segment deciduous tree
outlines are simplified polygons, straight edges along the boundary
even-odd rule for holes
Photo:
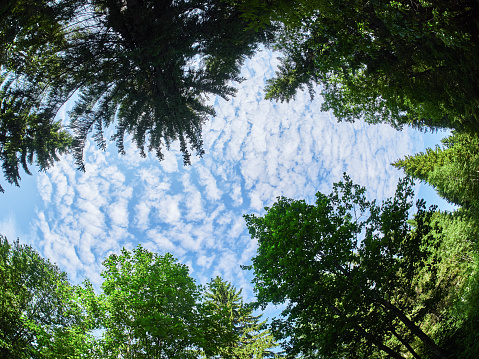
[[[266,97],[283,101],[292,99],[298,89],[308,87],[313,94],[313,84],[321,84],[320,90],[324,100],[323,109],[333,111],[338,120],[352,121],[362,118],[371,123],[389,123],[397,127],[407,124],[419,127],[447,127],[477,132],[479,115],[479,69],[477,65],[479,56],[479,7],[477,2],[469,0],[453,1],[386,1],[380,0],[366,1],[280,0],[270,1],[244,1],[245,16],[260,23],[268,23],[268,18],[282,24],[274,47],[283,53],[279,70],[276,77],[269,81]]]
[[[253,259],[254,282],[259,304],[263,307],[269,303],[286,305],[281,318],[273,321],[273,334],[283,340],[283,345],[289,355],[301,354],[308,358],[367,357],[419,358],[426,353],[436,358],[449,357],[427,332],[424,322],[446,295],[435,280],[440,269],[428,260],[438,253],[438,249],[443,240],[440,228],[433,224],[434,208],[426,210],[423,201],[419,202],[413,225],[408,219],[413,193],[410,180],[400,181],[395,196],[378,205],[365,199],[365,189],[353,184],[346,176],[345,181],[335,184],[331,195],[318,194],[314,206],[302,201],[280,198],[262,217],[246,216],[247,225],[253,238],[258,239],[258,253]],[[421,281],[427,276],[429,281]]]
[[[99,318],[99,328],[104,330],[100,346],[101,358],[197,358],[200,351],[213,355],[222,341],[222,331],[223,319],[203,309],[199,290],[194,281],[188,274],[188,266],[179,263],[169,254],[162,256],[153,253],[139,246],[133,252],[123,249],[120,255],[112,254],[103,263],[105,270],[101,273],[104,280],[101,287],[104,292],[95,298],[90,287],[89,306],[91,314]]]
[[[84,312],[80,304],[76,290],[68,281],[66,274],[55,265],[43,258],[34,250],[30,246],[22,245],[17,241],[10,244],[5,237],[0,235],[0,356],[4,358],[21,359],[37,358],[41,359],[68,358],[79,358],[89,354],[91,347],[91,337],[89,333],[90,328]]]

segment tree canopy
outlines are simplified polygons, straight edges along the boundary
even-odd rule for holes
[[[438,345],[433,328],[426,323],[442,322],[445,309],[452,305],[453,300],[449,294],[452,281],[462,289],[469,272],[458,273],[449,260],[442,260],[448,252],[442,228],[435,219],[435,208],[426,209],[423,201],[417,202],[417,211],[413,218],[409,219],[413,193],[410,180],[400,181],[395,196],[380,204],[366,200],[365,189],[353,184],[347,176],[344,181],[335,184],[331,195],[318,194],[315,205],[309,205],[305,201],[280,198],[262,217],[246,216],[246,222],[252,237],[258,240],[258,250],[250,267],[254,272],[254,283],[259,305],[264,306],[270,303],[287,305],[280,318],[273,320],[272,329],[275,337],[283,340],[282,344],[289,356],[302,355],[307,358],[370,357],[419,358],[425,355],[434,358],[446,358],[450,354]]]
[[[18,184],[18,166],[35,156],[41,169],[48,168],[56,158],[56,150],[62,152],[70,148],[80,169],[84,169],[83,148],[90,132],[100,148],[105,148],[108,140],[104,138],[104,129],[114,123],[116,128],[113,138],[120,152],[124,153],[124,137],[129,134],[144,156],[147,150],[154,152],[159,159],[163,159],[163,151],[175,141],[179,141],[185,164],[189,163],[191,149],[199,155],[203,154],[201,135],[202,124],[214,113],[213,107],[207,104],[208,95],[217,95],[226,99],[236,93],[230,81],[240,81],[240,67],[246,57],[252,55],[260,42],[267,43],[269,30],[257,31],[250,29],[233,2],[218,0],[168,1],[136,0],[71,0],[59,1],[39,0],[32,3],[24,0],[17,0],[1,7],[0,40],[3,44],[0,59],[2,74],[2,114],[0,128],[0,141],[5,174],[9,182]],[[70,113],[69,127],[73,132],[73,143],[55,119],[60,107],[73,98],[77,98]]]
[[[188,274],[188,267],[179,263],[169,254],[162,256],[153,253],[139,246],[133,252],[123,249],[120,255],[112,254],[103,263],[105,270],[101,273],[104,280],[102,284],[102,293],[97,297],[90,294],[89,309],[98,320],[99,328],[104,330],[99,346],[100,357],[105,358],[131,357],[138,358],[196,358],[199,349],[211,345],[208,341],[206,315],[201,312],[199,288]],[[214,326],[212,321],[207,324]]]
[[[440,196],[452,203],[470,210],[471,213],[476,213],[479,208],[479,138],[477,134],[464,132],[455,132],[441,141],[444,146],[438,146],[434,149],[429,149],[412,156],[406,156],[404,159],[396,161],[393,165],[404,170],[406,174],[419,179],[429,184],[435,188]]]
[[[73,1],[67,0],[63,2],[14,0],[5,2],[0,5],[0,80],[0,159],[7,182],[18,186],[21,178],[19,168],[22,167],[29,174],[28,164],[36,163],[41,170],[48,169],[58,158],[58,154],[66,153],[72,142],[71,136],[55,118],[61,106],[58,97],[69,97],[62,93],[58,86],[56,91],[44,91],[55,78],[48,78],[45,71],[47,67],[56,67],[58,62],[54,53],[64,46],[65,40],[62,24],[73,16]],[[0,192],[4,190],[0,184]]]
[[[260,315],[254,315],[252,306],[243,302],[241,291],[218,277],[205,287],[198,286],[188,273],[188,267],[180,263],[169,254],[161,255],[149,251],[139,246],[131,252],[123,248],[120,254],[112,254],[103,261],[104,270],[101,274],[103,281],[100,294],[96,293],[90,281],[86,279],[82,286],[72,286],[64,273],[28,246],[22,245],[17,241],[10,244],[5,237],[0,236],[0,355],[6,358],[28,359],[33,358],[99,358],[267,358],[275,355],[269,350],[275,346],[271,333],[265,329],[265,321],[259,321]]]
[[[33,162],[43,171],[54,164],[60,154],[71,151],[80,170],[84,170],[83,150],[90,135],[103,150],[112,139],[121,153],[125,153],[124,139],[131,138],[144,157],[149,150],[161,161],[165,150],[178,141],[185,165],[193,152],[202,156],[202,124],[215,114],[207,96],[231,97],[236,93],[232,82],[241,81],[240,66],[263,43],[283,52],[278,74],[268,81],[266,98],[289,102],[299,89],[307,88],[314,97],[314,84],[319,84],[325,110],[331,110],[339,120],[353,121],[359,117],[370,123],[388,123],[399,129],[405,124],[424,129],[450,128],[455,130],[440,146],[393,163],[408,174],[434,186],[442,197],[463,208],[455,213],[443,213],[419,200],[414,215],[412,178],[399,181],[395,196],[380,203],[368,200],[364,188],[353,184],[347,175],[328,195],[318,193],[314,204],[282,197],[262,216],[245,216],[250,235],[258,241],[258,251],[248,268],[253,270],[257,304],[243,303],[242,291],[218,277],[204,287],[197,286],[186,267],[169,254],[159,255],[141,247],[108,256],[104,262],[102,292],[97,295],[87,278],[83,286],[72,286],[63,272],[31,248],[0,236],[0,356],[11,358],[253,358],[274,357],[275,340],[280,340],[288,358],[478,358],[477,332],[479,320],[478,215],[479,203],[479,2],[474,0],[388,0],[13,0],[0,4],[0,159],[6,181],[19,186],[21,166],[27,174]],[[274,319],[269,328],[253,311],[271,304],[285,305],[280,318]],[[68,100],[74,102],[66,120],[58,116]],[[106,136],[108,127],[114,127],[112,138]]]
[[[362,118],[371,123],[389,123],[399,128],[406,123],[417,127],[466,129],[477,132],[479,115],[478,109],[479,93],[478,69],[479,47],[479,4],[472,0],[451,1],[348,1],[336,0],[327,2],[322,0],[270,1],[258,0],[244,3],[243,9],[246,17],[259,24],[275,21],[281,24],[274,47],[282,52],[281,66],[274,79],[269,80],[266,97],[283,101],[292,99],[298,89],[307,87],[313,95],[313,84],[321,84],[320,91],[324,99],[323,110],[332,110],[338,120],[352,121]]]
[[[0,356],[4,358],[21,359],[40,358],[77,358],[88,353],[91,347],[91,338],[88,333],[90,329],[89,323],[80,304],[77,289],[70,285],[66,274],[41,256],[29,246],[20,244],[17,240],[10,244],[6,238],[0,235]]]

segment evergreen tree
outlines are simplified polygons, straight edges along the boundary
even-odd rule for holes
[[[242,289],[238,290],[230,283],[222,280],[220,277],[217,277],[207,285],[207,291],[205,295],[206,302],[212,304],[213,310],[226,318],[234,335],[234,340],[226,344],[219,352],[219,358],[232,359],[236,359],[265,358],[273,355],[269,349],[275,346],[272,335],[265,328],[266,321],[259,322],[261,315],[254,316],[252,307],[244,303],[241,295]]]
[[[5,177],[8,183],[19,185],[21,167],[29,174],[28,164],[36,163],[40,170],[45,170],[58,160],[58,155],[67,152],[72,142],[72,138],[55,118],[61,106],[58,98],[70,96],[65,91],[73,89],[58,87],[56,92],[45,91],[54,79],[47,76],[47,69],[57,67],[57,72],[61,71],[55,53],[64,45],[66,40],[62,29],[66,21],[73,16],[76,1],[68,0],[57,2],[42,0],[13,0],[3,2],[0,6],[0,78],[0,159]],[[0,192],[4,190],[0,184]]]
[[[439,195],[454,204],[468,208],[474,208],[473,212],[479,210],[479,136],[475,134],[456,132],[442,141],[443,147],[436,146],[435,150],[430,149],[412,156],[407,156],[402,160],[396,161],[393,165],[398,168],[402,168],[407,174],[428,183],[436,189]]]
[[[234,3],[220,0],[167,0],[163,1],[143,0],[16,0],[10,5],[3,5],[0,10],[5,18],[1,23],[0,39],[3,43],[0,64],[9,75],[2,86],[7,92],[3,94],[5,111],[10,111],[11,121],[22,123],[27,116],[31,123],[46,123],[54,140],[46,139],[47,143],[57,143],[55,136],[65,137],[59,126],[53,122],[57,112],[74,94],[78,96],[70,114],[70,127],[74,134],[73,154],[80,169],[84,169],[83,148],[90,132],[100,148],[105,148],[107,141],[103,135],[103,129],[116,122],[116,132],[113,137],[120,152],[124,153],[124,136],[129,133],[143,155],[148,151],[154,151],[159,159],[163,159],[163,151],[175,141],[179,141],[185,164],[189,163],[191,149],[201,156],[203,152],[201,136],[202,124],[214,114],[213,107],[207,103],[208,96],[220,96],[227,99],[236,93],[230,81],[240,81],[240,68],[245,58],[253,54],[259,42],[268,42],[268,30],[255,31],[250,29]],[[4,166],[14,166],[13,173],[18,168],[18,164],[7,159]],[[17,153],[24,157],[26,151],[16,145]],[[8,174],[8,180],[15,182],[20,176]],[[11,103],[19,93],[22,100],[15,102],[16,108]],[[64,140],[61,149],[67,148],[70,143]],[[35,149],[41,157],[44,153]],[[19,130],[17,138],[23,136]]]
[[[428,266],[438,267],[437,276],[432,279],[425,270],[418,278],[418,288],[426,289],[425,298],[432,288],[430,284],[431,280],[436,282],[437,293],[441,295],[442,299],[431,315],[426,319],[425,323],[439,340],[442,347],[447,348],[450,353],[456,353],[451,357],[465,359],[479,357],[479,344],[476,339],[479,316],[478,306],[479,290],[478,282],[479,276],[477,244],[479,243],[479,224],[477,220],[477,214],[461,210],[450,213],[446,212],[436,213],[433,219],[434,225],[440,228],[443,234],[442,241],[427,263]]]

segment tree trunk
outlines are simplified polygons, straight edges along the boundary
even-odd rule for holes
[[[353,326],[363,337],[381,350],[388,354],[391,357],[397,359],[404,359],[404,357],[390,348],[384,344],[379,340],[377,340],[374,336],[369,333],[358,324]],[[342,311],[334,305],[330,303],[323,297],[323,300],[328,303],[329,307],[333,309],[339,316],[345,317]]]
[[[393,314],[416,336],[429,348],[434,355],[441,359],[447,359],[448,357],[436,344],[436,343],[413,322],[398,308],[390,302],[381,297],[376,296],[376,300]]]
[[[347,270],[339,265],[336,265],[336,269],[338,269],[340,273],[339,274],[344,276],[347,283],[359,289],[372,300],[375,301],[387,309],[398,319],[416,336],[426,345],[437,358],[442,359],[447,359],[448,357],[427,334],[422,331],[416,324],[407,317],[405,313],[390,302],[386,300],[376,291],[363,285],[354,283],[350,275]]]
[[[391,331],[393,334],[406,348],[413,356],[413,357],[417,359],[421,359],[419,356],[404,338],[398,334],[394,328],[391,328]]]

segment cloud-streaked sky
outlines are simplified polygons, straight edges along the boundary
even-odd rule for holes
[[[6,194],[0,196],[0,232],[12,240],[19,236],[21,242],[30,244],[68,273],[75,284],[87,277],[98,286],[100,282],[101,263],[108,254],[119,251],[123,246],[132,249],[141,243],[146,248],[161,253],[169,252],[189,266],[193,277],[202,285],[218,274],[243,289],[247,299],[251,300],[251,274],[240,270],[240,264],[249,264],[257,245],[249,236],[242,215],[254,213],[261,214],[279,195],[313,202],[316,191],[329,193],[333,182],[340,180],[345,170],[356,183],[367,187],[370,198],[382,199],[393,194],[401,172],[389,165],[392,161],[424,149],[424,135],[409,128],[399,132],[386,125],[367,125],[360,121],[353,123],[339,123],[328,113],[320,112],[321,98],[317,97],[311,102],[308,93],[300,93],[291,103],[277,103],[263,100],[265,79],[273,76],[278,62],[275,54],[263,50],[245,64],[241,75],[248,79],[237,85],[237,96],[228,101],[218,98],[210,98],[218,115],[205,124],[203,134],[205,154],[202,158],[192,157],[192,165],[185,168],[176,143],[165,155],[165,160],[159,163],[152,154],[142,159],[132,144],[127,144],[127,156],[119,156],[113,142],[104,153],[92,143],[88,143],[85,151],[86,173],[77,172],[72,157],[66,156],[50,170],[30,176],[25,175],[19,189],[6,185]]]

